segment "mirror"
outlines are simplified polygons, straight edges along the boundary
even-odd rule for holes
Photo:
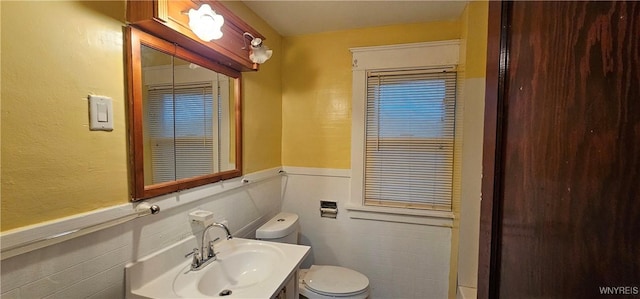
[[[137,200],[207,184],[241,175],[241,148],[240,72],[230,69],[166,41],[133,28],[127,29],[128,45],[129,128],[133,183],[133,199]]]

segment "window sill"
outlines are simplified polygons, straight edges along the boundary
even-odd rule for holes
[[[361,219],[414,224],[445,227],[453,227],[453,223],[455,218],[453,212],[411,209],[393,208],[368,206],[348,204],[344,207],[348,212],[349,217],[355,219]]]

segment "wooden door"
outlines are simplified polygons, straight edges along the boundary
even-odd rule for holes
[[[640,2],[604,2],[519,1],[490,4],[486,111],[478,298],[611,298],[640,297]],[[621,296],[607,296],[604,292]]]

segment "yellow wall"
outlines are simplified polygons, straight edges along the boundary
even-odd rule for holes
[[[274,51],[272,58],[260,66],[260,71],[243,73],[243,136],[244,143],[243,154],[244,172],[249,173],[265,169],[281,166],[282,118],[282,104],[281,100],[282,88],[282,61],[283,53],[281,36],[264,21],[240,1],[225,1],[224,5],[266,37],[265,44]]]
[[[463,28],[465,35],[466,49],[466,71],[465,78],[485,78],[486,69],[488,12],[488,1],[471,1],[465,10],[466,19]]]
[[[50,2],[28,1],[1,1],[1,35],[2,112],[1,141],[1,231],[7,230],[128,202],[129,194],[128,185],[125,105],[126,101],[122,28],[124,24],[125,1],[62,1]],[[350,165],[351,87],[351,47],[356,47],[443,40],[460,38],[462,27],[460,21],[411,24],[352,30],[283,38],[239,1],[229,1],[224,4],[267,37],[266,44],[274,50],[274,56],[255,73],[243,73],[243,113],[244,172],[249,173],[282,165],[349,169]],[[115,129],[111,132],[93,132],[88,129],[87,97],[89,93],[111,96],[114,102]],[[50,23],[55,15],[66,16],[55,20],[55,27]]]
[[[99,208],[128,202],[128,190],[125,111],[124,69],[122,25],[124,21],[125,2],[66,2],[2,1],[2,28],[1,70],[2,82],[2,207],[2,231]],[[111,132],[93,132],[88,130],[88,104],[86,98],[91,93],[113,97],[115,129]]]
[[[329,168],[350,169],[351,127],[351,106],[352,86],[351,55],[349,48],[357,47],[456,39],[460,37],[460,22],[452,21],[399,25],[315,34],[284,38],[283,44],[284,56],[283,64],[282,115],[282,164],[288,166]]]
[[[1,1],[1,74],[2,78],[1,137],[1,230],[4,231],[97,209],[125,203],[129,201],[127,159],[123,33],[125,1],[54,1]],[[275,50],[274,57],[262,66],[259,73],[249,73],[244,76],[244,172],[251,172],[280,165],[281,103],[280,36],[241,3],[231,2],[231,8],[259,31],[267,37],[267,44]],[[91,93],[113,97],[115,129],[111,132],[93,132],[88,129],[88,104],[86,98]]]

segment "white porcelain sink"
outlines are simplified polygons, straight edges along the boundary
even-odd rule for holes
[[[216,253],[220,249],[216,260],[200,271],[189,271],[190,265],[185,268],[182,274],[178,275],[173,283],[174,291],[181,297],[190,297],[196,295],[195,291],[206,296],[217,297],[222,291],[229,290],[237,294],[238,290],[249,288],[270,278],[279,265],[285,258],[283,250],[271,244],[256,241],[248,242],[244,240],[233,239],[218,246]],[[198,282],[195,290],[192,285],[193,280]]]
[[[127,298],[270,298],[279,291],[287,279],[298,267],[309,251],[309,247],[297,245],[260,241],[248,239],[236,238],[217,242],[214,247],[218,258],[199,271],[191,271],[191,258],[184,258],[184,254],[191,251],[196,239],[190,238],[166,249],[146,257],[135,263],[127,265],[126,269],[127,291]]]

